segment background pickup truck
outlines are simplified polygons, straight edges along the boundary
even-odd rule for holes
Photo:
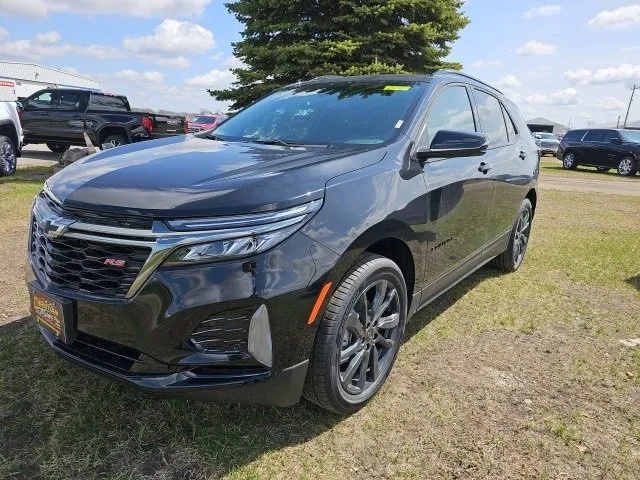
[[[24,135],[24,144],[45,143],[52,151],[62,153],[72,145],[85,146],[83,132],[87,133],[92,143],[97,146],[109,143],[116,146],[143,140],[167,137],[186,133],[187,123],[185,117],[177,116],[158,115],[144,112],[132,112],[127,97],[85,90],[56,88],[40,90],[23,101],[20,117]]]

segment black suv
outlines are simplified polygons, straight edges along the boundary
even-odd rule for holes
[[[636,130],[600,129],[590,129],[588,130],[573,130],[566,133],[559,146],[556,156],[563,161],[563,168],[571,170],[576,169],[579,165],[595,167],[602,172],[606,172],[615,167],[619,175],[626,176],[634,176],[640,168],[640,131]]]
[[[324,77],[280,89],[238,113],[214,131],[118,147],[81,160],[50,178],[34,201],[29,256],[34,278],[29,282],[32,311],[48,344],[60,355],[97,372],[129,382],[149,392],[188,398],[239,400],[288,405],[298,401],[302,393],[310,400],[334,412],[351,412],[363,406],[381,387],[393,366],[409,318],[443,292],[488,262],[507,272],[519,269],[526,251],[537,200],[539,152],[518,109],[496,89],[461,73],[439,72],[431,76]]]

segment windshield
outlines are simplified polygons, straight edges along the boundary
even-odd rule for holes
[[[277,91],[243,110],[229,119],[216,130],[215,136],[227,140],[244,140],[251,141],[276,139],[290,144],[311,145],[337,144],[364,145],[382,144],[391,140],[403,125],[423,91],[424,84],[397,80],[391,83],[366,81],[357,83],[345,82],[300,85]]]
[[[208,124],[215,123],[217,117],[213,116],[195,116],[190,122],[190,123],[199,124]]]
[[[636,130],[621,130],[620,132],[624,140],[628,142],[639,143],[640,143],[640,130],[634,131]]]

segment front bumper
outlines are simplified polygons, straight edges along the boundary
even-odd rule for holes
[[[74,327],[79,335],[69,346],[41,327],[43,337],[58,355],[93,371],[130,384],[148,392],[164,396],[196,399],[267,403],[284,406],[296,403],[301,395],[307,367],[318,324],[307,325],[307,320],[324,280],[337,260],[337,256],[302,233],[297,233],[276,248],[250,259],[196,266],[157,269],[136,295],[129,299],[110,299],[96,298],[83,293],[63,290],[31,274],[45,293],[74,301]],[[241,347],[212,353],[198,349],[190,340],[192,334],[204,320],[213,316],[224,317],[226,312],[245,310],[254,311],[261,305],[265,305],[269,314],[273,360],[270,367],[261,364]]]

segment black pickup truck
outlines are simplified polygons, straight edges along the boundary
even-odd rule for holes
[[[24,131],[24,144],[45,143],[53,152],[62,153],[72,145],[86,145],[83,132],[86,132],[94,145],[110,144],[117,146],[142,140],[162,138],[186,133],[187,123],[185,117],[154,114],[143,112],[132,112],[127,97],[86,90],[53,88],[38,91],[23,101],[20,116],[22,127]]]

